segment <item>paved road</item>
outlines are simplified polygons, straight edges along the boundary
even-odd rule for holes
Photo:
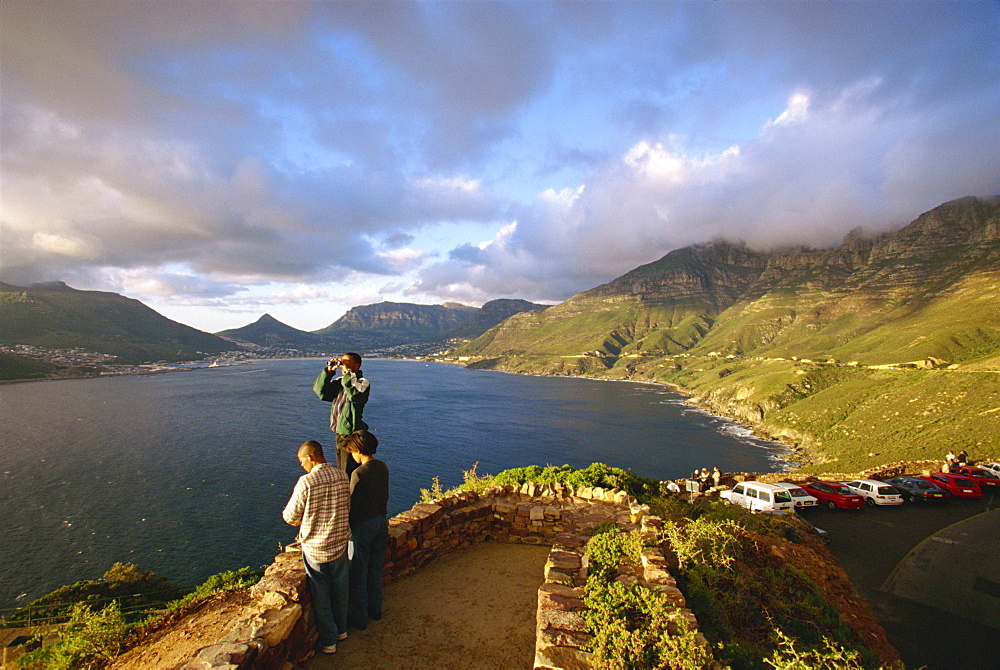
[[[818,508],[801,515],[829,533],[831,548],[910,669],[926,666],[928,670],[995,670],[1000,667],[1000,653],[990,641],[1000,635],[1000,509],[1000,495],[988,494],[981,500],[954,499],[940,505],[910,504],[853,511]]]

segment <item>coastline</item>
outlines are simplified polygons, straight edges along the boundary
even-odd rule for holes
[[[738,417],[722,408],[705,402],[677,384],[661,381],[620,377],[589,376],[584,374],[562,375],[514,372],[503,370],[487,370],[500,373],[544,377],[564,377],[613,382],[628,382],[655,385],[684,397],[685,404],[708,415],[745,428],[753,439],[781,446],[774,450],[774,460],[783,466],[780,471],[792,471],[796,468],[823,462],[826,458],[822,452],[808,445],[812,436],[804,435],[792,442],[787,434],[776,434],[766,429],[762,424]],[[109,373],[80,374],[29,379],[0,380],[0,384],[11,384],[31,382],[48,382],[136,375],[147,375],[190,371],[212,366],[194,361],[187,361],[172,367],[144,370],[139,369]],[[378,358],[453,365],[469,369],[458,362],[408,357],[383,357]],[[247,360],[238,363],[216,366],[221,367],[253,364],[255,360]],[[299,357],[271,357],[257,360],[291,360]]]
[[[582,374],[562,375],[531,372],[515,372],[507,370],[475,368],[470,368],[460,362],[434,359],[425,359],[429,362],[448,365],[455,365],[467,369],[476,369],[504,374],[544,377],[559,377],[611,382],[626,382],[652,385],[664,388],[683,397],[685,405],[703,412],[708,415],[745,428],[754,439],[779,445],[781,449],[775,449],[775,460],[785,466],[778,471],[790,472],[797,468],[825,461],[823,453],[803,443],[810,440],[811,436],[803,435],[800,442],[790,442],[787,435],[776,435],[764,429],[763,425],[733,416],[722,408],[704,402],[685,389],[673,383],[654,380],[629,378],[624,377],[590,376]]]

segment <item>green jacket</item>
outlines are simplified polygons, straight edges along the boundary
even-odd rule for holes
[[[335,372],[328,371],[324,368],[314,381],[313,388],[314,392],[321,400],[333,403],[331,408],[330,425],[332,431],[345,436],[357,430],[367,430],[368,426],[362,419],[364,407],[368,400],[370,389],[370,382],[363,377],[360,369],[357,375],[348,373],[339,378],[334,378]]]

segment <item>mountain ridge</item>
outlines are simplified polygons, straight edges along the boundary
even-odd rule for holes
[[[0,345],[24,344],[59,349],[77,348],[114,355],[120,363],[140,363],[161,360],[191,360],[233,349],[232,344],[220,338],[166,318],[139,301],[115,293],[74,289],[62,282],[49,282],[23,287],[0,283]]]
[[[841,460],[847,473],[876,465],[884,448],[906,451],[908,456],[936,457],[941,444],[983,452],[1000,427],[1000,319],[1000,197],[958,199],[932,209],[896,231],[872,236],[855,229],[836,248],[758,251],[739,242],[717,241],[678,250],[539,313],[516,315],[451,353],[471,367],[537,374],[580,375],[667,383],[689,395],[696,404],[751,424],[759,434],[779,438],[800,450],[798,461],[815,465]],[[1000,457],[1000,446],[985,454]]]

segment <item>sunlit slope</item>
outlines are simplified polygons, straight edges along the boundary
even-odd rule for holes
[[[577,374],[668,382],[688,391],[700,403],[799,446],[817,468],[857,470],[900,457],[931,458],[952,448],[1000,458],[1000,249],[1000,199],[966,198],[937,207],[895,233],[872,237],[853,232],[838,249],[756,252],[723,242],[671,252],[666,257],[539,313],[512,318],[458,351],[471,366],[547,374]]]
[[[535,372],[555,372],[565,369],[567,357],[594,358],[586,367],[611,369],[637,357],[717,352],[735,356],[775,356],[853,360],[866,364],[886,364],[933,357],[953,363],[995,355],[1000,343],[1000,281],[1000,200],[964,199],[939,207],[898,232],[873,239],[852,233],[838,249],[758,252],[723,242],[683,249],[542,312],[515,316],[457,351],[460,355],[486,359],[477,365],[519,369],[528,360],[541,367]]]
[[[536,313],[516,315],[459,350],[460,355],[486,358],[505,369],[516,369],[536,364],[547,372],[569,372],[611,367],[619,358],[634,354],[659,355],[682,352],[696,345],[712,327],[715,315],[734,303],[756,278],[764,266],[764,257],[740,245],[717,243],[678,250],[653,263],[638,268],[614,281],[578,295],[563,303]]]
[[[958,278],[953,285],[938,292],[900,296],[886,291],[863,288],[848,292],[826,293],[807,291],[795,294],[786,292],[771,293],[759,299],[735,305],[718,316],[714,327],[692,352],[826,360],[874,365],[898,364],[937,359],[938,363],[971,365],[996,363],[1000,348],[1000,272],[983,271]]]

